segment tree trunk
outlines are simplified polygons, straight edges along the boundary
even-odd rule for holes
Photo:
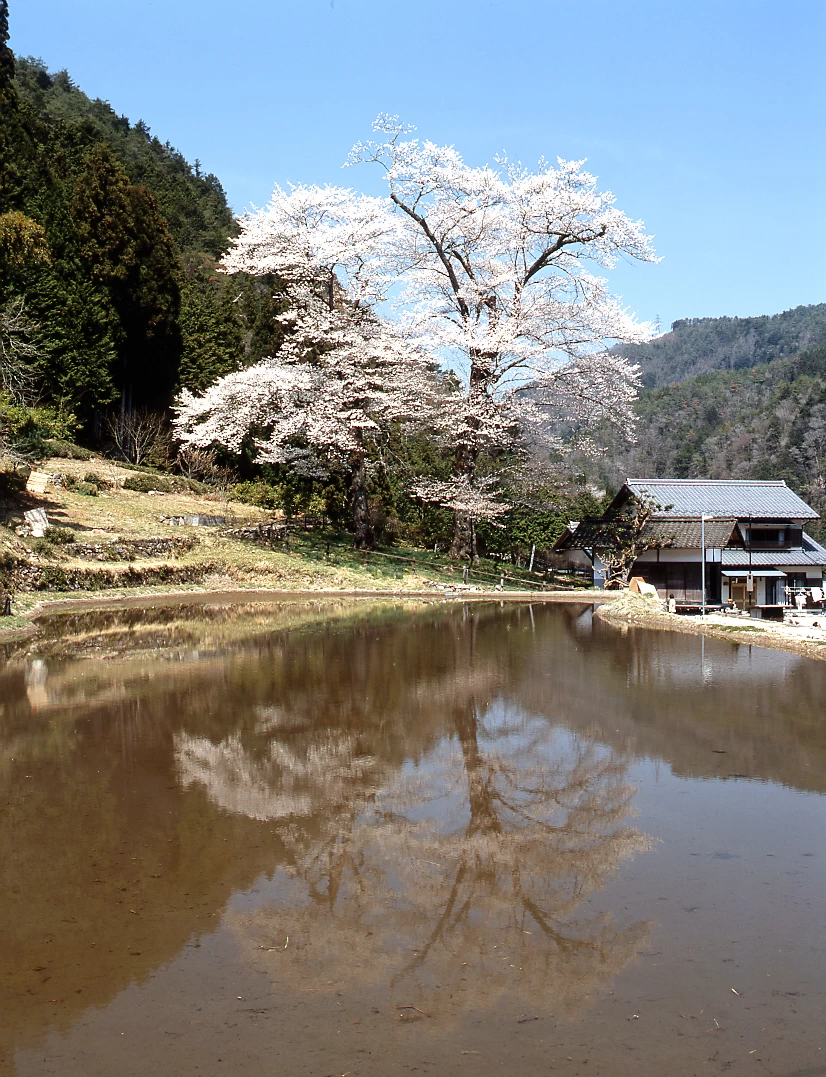
[[[474,564],[478,563],[478,556],[475,521],[472,515],[455,511],[454,516],[454,534],[449,553],[450,559],[467,560]],[[466,477],[472,485],[475,478],[476,470],[476,452],[465,446],[459,446],[456,451],[454,462],[454,476],[459,477]]]
[[[353,511],[354,545],[357,549],[372,549],[375,545],[375,536],[370,515],[366,487],[367,474],[366,461],[362,452],[355,451],[350,455],[351,481],[351,491]]]
[[[456,512],[454,516],[454,535],[449,551],[449,557],[458,560],[468,560],[475,562],[473,543],[475,530],[472,525],[472,518],[466,514]]]
[[[477,834],[489,835],[502,833],[502,824],[497,812],[490,776],[490,768],[486,765],[478,745],[478,727],[475,702],[457,705],[453,712],[453,718],[458,738],[462,751],[467,781],[470,815],[470,823],[467,831],[468,835]]]

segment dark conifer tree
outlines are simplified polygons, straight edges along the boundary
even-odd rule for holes
[[[9,34],[8,19],[8,0],[0,0],[0,94],[5,95],[12,86],[15,71],[14,56],[8,45]]]
[[[183,339],[183,348],[179,376],[179,385],[194,392],[202,392],[218,378],[243,366],[243,328],[237,311],[235,289],[231,281],[218,275],[212,266],[206,265],[190,272],[182,288],[180,322]]]
[[[18,180],[14,149],[15,137],[18,121],[18,104],[14,86],[15,63],[13,54],[8,45],[9,32],[8,25],[8,0],[0,0],[0,213],[10,209],[12,196],[18,187]]]
[[[104,102],[89,100],[64,71],[52,75],[37,61],[15,58],[8,45],[8,0],[0,0],[0,305],[23,302],[27,316],[38,328],[39,399],[75,411],[91,439],[101,411],[115,406],[167,408],[182,381],[181,360],[184,322],[189,343],[189,370],[184,382],[202,389],[214,378],[242,364],[253,333],[228,295],[227,280],[214,274],[214,266],[235,226],[223,190],[215,177],[194,170],[178,152],[152,135],[144,123],[132,124]],[[184,257],[210,266],[211,280],[181,318],[180,299]]]

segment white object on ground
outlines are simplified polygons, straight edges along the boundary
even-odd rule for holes
[[[35,508],[24,512],[24,519],[29,526],[34,537],[43,537],[46,529],[49,525],[49,521],[46,512],[43,508]]]

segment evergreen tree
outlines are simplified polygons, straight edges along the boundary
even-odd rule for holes
[[[134,406],[166,404],[176,380],[180,350],[178,266],[176,252],[154,198],[146,188],[131,185],[125,172],[106,145],[97,145],[86,156],[85,167],[77,181],[72,201],[78,256],[92,284],[110,304],[116,318],[114,341],[118,355],[112,379],[120,393],[122,408],[129,410]]]
[[[10,94],[15,73],[14,55],[8,45],[9,34],[8,17],[8,0],[0,0],[0,99],[5,104]]]
[[[182,287],[180,323],[182,334],[182,355],[179,373],[179,386],[199,394],[219,378],[241,367],[243,358],[243,328],[237,312],[232,282],[218,275],[207,266],[191,272]]]
[[[17,97],[13,84],[15,69],[14,55],[8,45],[9,32],[8,25],[8,0],[0,0],[0,213],[7,209],[17,185],[17,173],[14,150],[14,138],[17,116]]]
[[[95,438],[101,411],[120,401],[121,407],[167,408],[178,385],[202,390],[217,378],[275,350],[280,331],[274,331],[272,318],[283,306],[269,285],[245,281],[243,302],[237,302],[239,288],[214,274],[214,265],[236,228],[219,181],[153,135],[142,121],[133,125],[105,102],[88,98],[64,70],[52,75],[38,59],[15,58],[8,46],[8,0],[0,0],[0,310],[11,304],[24,311],[38,333],[33,361],[41,400],[77,414],[88,438]],[[205,266],[204,273],[185,273],[184,264]],[[181,285],[186,297],[181,310]]]

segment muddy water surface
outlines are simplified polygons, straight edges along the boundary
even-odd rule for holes
[[[165,608],[55,617],[38,642],[8,652],[0,665],[0,1073],[25,1077],[128,1077],[469,1075],[826,1075],[826,665],[779,652],[603,625],[586,605],[385,605],[330,602]]]

